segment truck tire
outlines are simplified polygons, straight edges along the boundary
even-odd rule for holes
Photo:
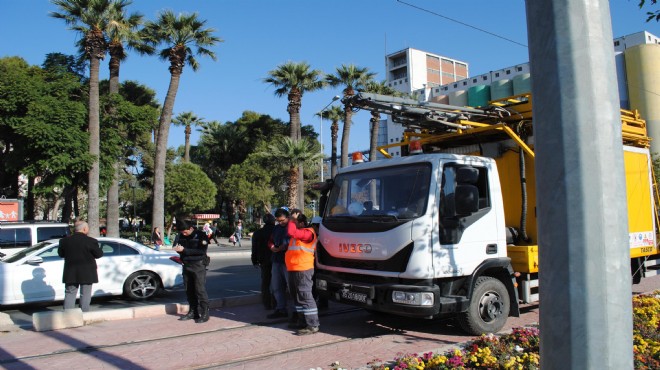
[[[467,311],[459,314],[458,319],[460,325],[463,330],[469,334],[474,335],[478,335],[498,332],[505,324],[510,312],[510,301],[508,291],[502,282],[495,278],[487,276],[480,276],[476,281],[469,307]]]

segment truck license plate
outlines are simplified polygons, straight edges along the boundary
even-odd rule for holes
[[[346,290],[342,290],[344,291],[341,291],[341,297],[344,299],[355,301],[362,303],[366,303],[367,297],[368,296],[364,293],[359,293]]]

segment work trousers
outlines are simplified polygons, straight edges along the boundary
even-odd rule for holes
[[[286,312],[287,310],[287,304],[286,291],[288,283],[288,275],[285,263],[274,262],[272,265],[271,288],[275,297],[276,303],[276,310]]]
[[[206,284],[206,267],[202,261],[194,261],[190,262],[185,262],[183,268],[183,280],[189,305],[189,309],[199,315],[207,312],[209,305],[208,297],[205,284]]]
[[[305,323],[309,327],[318,327],[320,324],[318,316],[318,311],[315,299],[312,294],[312,277],[314,273],[314,269],[310,269],[303,271],[289,271],[289,289],[293,298],[295,309],[298,319],[298,323],[302,324],[301,316]]]
[[[92,284],[65,284],[65,290],[64,309],[71,309],[75,308],[75,304],[78,292],[80,286],[80,307],[83,312],[88,312],[90,308],[91,297],[92,293]]]

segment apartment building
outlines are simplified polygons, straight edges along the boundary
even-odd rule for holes
[[[385,56],[386,76],[386,81],[389,87],[404,93],[410,93],[429,90],[467,78],[469,74],[469,68],[467,63],[462,61],[432,53],[412,48],[407,48]],[[404,129],[399,125],[394,124],[389,117],[380,122],[378,144],[383,145],[400,141]],[[390,150],[391,155],[400,156],[400,148]],[[425,100],[427,95],[418,97]]]
[[[400,92],[411,93],[421,101],[430,101],[446,104],[475,107],[485,105],[491,100],[531,92],[530,62],[523,63],[473,76],[468,76],[468,63],[409,48],[386,56],[387,84]],[[652,151],[660,153],[660,81],[660,38],[646,31],[642,31],[614,39],[613,43],[621,108],[638,110],[646,120],[650,136],[657,138],[652,145]],[[381,122],[378,144],[383,145],[398,142],[402,139],[403,128],[388,119]],[[388,151],[393,156],[400,156],[400,148],[394,148]]]

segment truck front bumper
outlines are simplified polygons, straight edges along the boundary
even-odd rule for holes
[[[318,273],[316,277],[316,287],[318,294],[331,300],[376,311],[411,317],[428,318],[465,311],[468,305],[467,300],[463,297],[455,297],[441,296],[441,290],[439,286],[431,281],[415,281],[408,284],[381,282],[376,283],[351,281],[333,276],[328,274]]]

